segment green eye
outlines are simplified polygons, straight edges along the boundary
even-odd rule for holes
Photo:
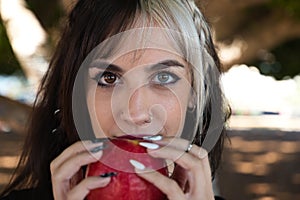
[[[152,81],[152,83],[162,85],[172,84],[177,82],[179,79],[180,78],[176,75],[172,73],[168,72],[159,72],[159,73],[155,75]]]
[[[172,77],[168,74],[166,73],[162,73],[157,75],[159,76],[157,77],[159,81],[159,82],[163,83],[167,83]]]

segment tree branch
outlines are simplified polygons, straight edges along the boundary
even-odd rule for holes
[[[238,37],[242,41],[243,45],[240,45],[240,49],[241,53],[239,57],[235,58],[224,63],[226,68],[230,68],[229,67],[235,64],[241,64],[249,62],[252,60],[257,58],[259,50],[269,50],[289,40],[296,38],[300,38],[300,23],[289,17],[280,15],[277,13],[273,13],[273,15],[266,19],[261,19],[257,25],[253,26],[239,35]]]

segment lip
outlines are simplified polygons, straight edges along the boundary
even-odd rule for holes
[[[141,140],[146,136],[152,136],[154,135],[144,134],[139,134],[135,135],[137,134],[132,135],[126,134],[127,135],[115,136],[112,138],[124,139],[137,140]]]
[[[151,133],[151,131],[143,133],[139,132],[133,133],[132,134],[121,132],[123,131],[116,131],[118,130],[109,133],[110,137],[114,138],[118,137],[116,138],[124,138],[129,137],[137,139],[142,139],[142,138],[147,136],[162,135],[166,135],[164,136],[168,135],[166,129],[164,128],[162,128],[159,132]]]

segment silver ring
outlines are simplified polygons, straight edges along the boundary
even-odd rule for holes
[[[189,145],[185,151],[186,153],[190,152],[190,151],[192,148],[193,144],[189,144]]]

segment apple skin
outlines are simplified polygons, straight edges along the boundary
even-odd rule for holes
[[[105,173],[116,172],[117,176],[112,176],[109,184],[105,187],[91,190],[87,197],[87,200],[164,200],[168,198],[155,186],[151,183],[141,178],[135,173],[134,168],[128,160],[133,159],[143,163],[148,168],[155,170],[168,177],[168,171],[165,160],[158,158],[154,158],[147,154],[146,148],[137,144],[144,140],[128,136],[110,139],[107,143],[107,147],[103,151],[103,155],[99,161],[88,165],[87,169],[86,176],[98,176]]]

